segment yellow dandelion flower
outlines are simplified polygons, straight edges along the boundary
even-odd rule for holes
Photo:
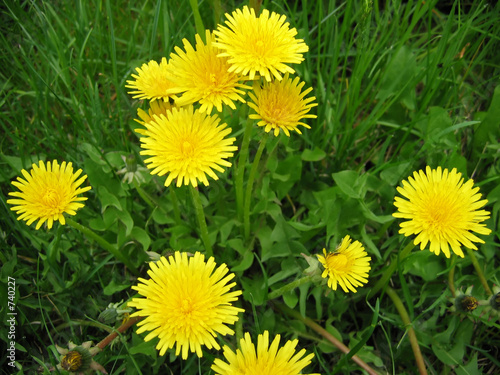
[[[183,93],[176,101],[176,105],[183,106],[198,102],[201,104],[199,111],[210,114],[214,106],[220,113],[224,104],[235,110],[234,101],[246,102],[241,96],[246,93],[239,89],[248,89],[252,88],[238,82],[245,78],[233,72],[228,72],[229,66],[226,58],[217,56],[219,49],[214,46],[215,35],[206,29],[206,45],[202,40],[200,36],[196,33],[196,49],[194,49],[187,39],[183,40],[185,52],[178,47],[174,47],[176,54],[172,53],[169,63],[170,80],[174,83],[174,87],[167,92],[177,94]]]
[[[269,332],[264,330],[264,333],[259,335],[257,341],[257,350],[247,331],[244,336],[240,341],[240,346],[235,353],[227,346],[223,346],[223,354],[228,363],[220,359],[215,359],[211,369],[218,375],[296,375],[301,374],[302,369],[311,363],[314,354],[312,353],[302,358],[306,352],[304,348],[295,354],[295,349],[298,343],[297,339],[291,341],[287,341],[283,347],[279,348],[280,338],[277,334],[269,347]]]
[[[364,250],[365,250],[361,243],[357,241],[352,242],[351,238],[347,235],[343,239],[341,243],[334,252],[328,252],[323,248],[324,255],[317,255],[319,261],[324,266],[324,270],[322,274],[322,278],[328,278],[328,287],[337,290],[337,283],[347,294],[349,291],[357,292],[356,288],[364,285],[367,281],[368,273],[371,268],[370,263],[371,259]]]
[[[49,229],[51,229],[54,221],[59,221],[63,226],[65,223],[65,218],[63,214],[75,215],[77,210],[85,206],[80,202],[88,199],[85,197],[78,197],[76,196],[91,189],[90,186],[79,188],[88,176],[85,175],[77,179],[83,171],[80,169],[73,173],[72,163],[63,162],[60,166],[55,159],[52,163],[49,161],[46,166],[43,161],[39,161],[39,165],[33,164],[30,173],[23,169],[22,173],[25,179],[19,178],[11,183],[21,191],[9,192],[10,196],[16,197],[16,199],[8,199],[6,203],[14,205],[11,210],[19,214],[18,220],[23,220],[27,221],[27,225],[31,225],[34,221],[39,220],[36,226],[36,231],[46,222]]]
[[[235,277],[233,273],[228,274],[228,268],[224,263],[215,269],[216,265],[213,256],[205,262],[203,254],[196,252],[193,257],[188,257],[187,253],[176,252],[167,259],[162,256],[158,262],[150,262],[149,280],[138,278],[140,283],[132,288],[138,291],[143,298],[134,298],[127,305],[139,309],[130,317],[141,316],[146,317],[136,324],[140,327],[136,333],[150,331],[146,337],[145,342],[157,336],[159,341],[156,347],[162,356],[169,349],[176,345],[176,355],[182,354],[182,358],[187,359],[189,350],[202,358],[202,346],[219,350],[220,346],[214,338],[218,335],[233,335],[234,331],[226,325],[235,323],[238,319],[238,313],[244,310],[231,305],[242,292],[238,291],[228,291],[237,284],[228,282]]]
[[[258,113],[250,114],[249,118],[260,120],[256,125],[265,127],[265,133],[273,130],[276,137],[282,129],[287,136],[290,136],[290,131],[295,131],[300,134],[299,125],[309,129],[311,126],[299,121],[304,118],[315,118],[318,116],[311,114],[307,114],[312,107],[317,106],[317,103],[312,103],[316,98],[314,97],[304,98],[313,88],[309,88],[301,92],[304,82],[299,83],[299,78],[291,79],[287,73],[281,81],[264,82],[263,87],[258,84],[254,84],[254,92],[248,92],[254,103],[248,102],[248,105]]]
[[[152,156],[145,160],[148,168],[152,169],[151,174],[157,174],[161,176],[168,174],[164,186],[169,186],[173,180],[177,179],[177,186],[192,184],[195,188],[200,180],[207,187],[208,185],[207,175],[215,180],[219,179],[213,170],[224,172],[223,166],[230,167],[231,163],[224,159],[232,156],[237,147],[233,145],[235,138],[223,138],[231,132],[231,128],[226,128],[226,124],[219,125],[220,120],[217,115],[209,116],[196,110],[191,106],[180,108],[173,108],[164,115],[153,115],[153,120],[145,124],[146,130],[138,132],[145,136],[141,138],[143,150],[140,154]]]
[[[167,102],[171,95],[166,92],[173,87],[172,82],[168,79],[167,74],[169,67],[166,58],[162,58],[160,64],[153,60],[146,64],[142,64],[141,68],[136,68],[138,74],[132,74],[132,77],[136,80],[127,80],[128,85],[124,86],[132,90],[127,93],[134,95],[133,98],[146,99],[153,101],[157,99],[162,99]]]
[[[304,60],[302,53],[308,52],[308,47],[302,39],[295,39],[297,32],[295,28],[290,29],[286,17],[264,9],[259,17],[256,17],[254,9],[244,6],[242,10],[238,9],[230,15],[226,13],[226,26],[218,25],[218,29],[214,31],[216,38],[214,45],[223,51],[217,56],[229,58],[228,62],[231,66],[228,71],[247,76],[253,81],[257,73],[268,81],[272,80],[271,75],[280,81],[282,78],[281,73],[295,73],[294,69],[285,64],[291,63],[298,64]]]
[[[427,165],[425,174],[422,170],[413,173],[413,177],[409,176],[408,181],[401,182],[403,186],[396,189],[405,199],[396,196],[394,203],[398,210],[392,216],[408,220],[400,223],[399,233],[409,236],[418,234],[414,241],[415,246],[419,244],[422,251],[430,242],[430,251],[437,255],[442,251],[446,257],[450,257],[450,246],[454,253],[461,257],[465,257],[460,245],[477,250],[473,242],[485,243],[484,241],[474,235],[471,231],[488,236],[492,231],[481,223],[489,218],[489,212],[485,210],[478,210],[486,204],[488,200],[481,200],[481,195],[478,187],[473,188],[473,180],[464,181],[461,174],[454,167],[449,173],[448,169],[441,170],[441,166],[432,170]]]

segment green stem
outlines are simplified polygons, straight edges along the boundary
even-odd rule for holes
[[[238,164],[235,173],[235,182],[236,200],[238,220],[242,223],[243,221],[243,190],[244,174],[246,163],[248,159],[249,151],[249,144],[253,127],[252,126],[252,120],[248,120],[246,124],[241,148],[239,152]]]
[[[372,298],[386,285],[388,281],[392,276],[396,269],[399,263],[404,260],[415,246],[413,241],[406,245],[404,249],[400,252],[398,260],[392,259],[390,264],[388,268],[384,272],[382,276],[375,285],[370,291],[367,298]]]
[[[198,0],[190,0],[190,4],[192,9],[193,15],[195,22],[195,26],[197,34],[198,34],[203,41],[204,42],[206,42],[205,33],[205,28],[199,11],[198,4]]]
[[[451,266],[450,270],[448,274],[448,286],[453,297],[457,296],[456,295],[456,289],[454,285],[455,264],[456,257],[453,253],[451,261]]]
[[[268,294],[268,300],[276,299],[277,298],[287,293],[304,284],[311,282],[320,282],[322,278],[321,277],[320,275],[314,275],[310,276],[305,276],[290,283],[285,285],[282,287]]]
[[[129,259],[124,256],[118,249],[107,241],[102,237],[93,231],[89,228],[82,225],[74,221],[70,218],[66,218],[66,223],[72,227],[79,231],[87,237],[95,241],[102,247],[109,252],[116,258],[127,266],[134,275],[139,276],[139,272],[135,266],[131,263]]]
[[[489,286],[482,270],[478,262],[473,250],[466,248],[467,252],[475,269],[480,280],[483,286],[483,287],[488,295],[492,295],[493,294]]]
[[[322,336],[329,341],[340,350],[345,354],[349,353],[350,349],[340,341],[322,327],[309,318],[303,316],[298,312],[281,303],[273,303],[272,304],[274,307],[287,315],[299,320]],[[379,374],[360,358],[356,355],[354,355],[350,358],[363,369],[371,375],[377,375]]]
[[[245,239],[248,239],[250,235],[250,212],[251,200],[253,185],[258,168],[262,154],[268,139],[269,133],[264,133],[264,134],[260,142],[259,147],[253,161],[249,176],[247,183],[245,195],[244,200],[244,233]]]
[[[140,196],[149,207],[153,209],[157,207],[158,207],[157,201],[156,203],[153,198],[152,198],[142,189],[134,177],[133,182],[134,187]]]
[[[207,258],[213,256],[213,251],[209,239],[208,232],[205,215],[201,201],[200,195],[198,190],[190,184],[189,187],[193,202],[200,229],[200,235],[205,248]]]
[[[418,341],[409,316],[401,300],[396,292],[389,286],[387,286],[386,291],[387,295],[390,297],[398,312],[407,330],[410,342],[415,358],[420,375],[426,375],[427,372],[424,360],[419,347]]]

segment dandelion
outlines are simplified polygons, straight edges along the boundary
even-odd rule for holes
[[[167,78],[167,74],[169,67],[166,58],[162,58],[160,64],[153,60],[146,64],[142,64],[141,68],[136,68],[138,75],[132,73],[132,77],[136,80],[127,80],[128,85],[124,86],[134,90],[128,91],[128,93],[134,95],[133,98],[153,100],[162,99],[168,102],[170,95],[166,93],[173,85],[171,81]]]
[[[85,197],[76,197],[92,188],[90,186],[79,188],[87,177],[86,174],[78,179],[83,170],[80,169],[73,173],[72,163],[63,162],[60,166],[55,159],[52,163],[49,161],[46,166],[43,161],[39,161],[39,165],[33,164],[30,173],[23,169],[22,173],[25,179],[19,177],[11,183],[21,191],[9,192],[10,196],[16,197],[16,199],[8,199],[6,203],[14,205],[11,210],[19,214],[18,220],[22,220],[27,221],[27,225],[31,225],[34,221],[38,220],[35,230],[37,230],[46,222],[49,229],[51,229],[54,221],[59,221],[63,226],[65,223],[65,218],[63,214],[75,215],[77,210],[85,206],[80,202],[88,199]]]
[[[223,351],[224,356],[227,362],[216,358],[211,368],[217,375],[251,375],[255,374],[264,375],[296,375],[300,374],[303,368],[310,364],[314,354],[312,353],[302,358],[306,352],[304,348],[295,354],[295,349],[298,343],[297,339],[291,341],[287,341],[283,347],[279,348],[280,338],[277,334],[269,347],[269,332],[264,330],[264,333],[259,335],[257,341],[257,350],[255,347],[248,332],[244,336],[240,341],[240,345],[235,354],[228,346],[224,346]]]
[[[190,184],[195,188],[200,180],[207,187],[208,185],[207,175],[215,180],[219,178],[213,171],[224,172],[223,167],[230,167],[231,163],[225,159],[232,156],[237,147],[233,145],[235,138],[223,138],[231,132],[231,128],[226,128],[226,124],[219,125],[220,120],[217,115],[209,116],[196,110],[191,106],[180,108],[173,108],[164,115],[153,115],[153,120],[145,124],[146,130],[137,131],[144,135],[141,139],[143,149],[140,154],[151,156],[145,161],[152,174],[157,174],[161,176],[168,174],[164,186],[169,186],[173,180],[177,179],[177,186]]]
[[[337,290],[337,283],[347,294],[349,291],[358,292],[355,288],[361,286],[368,281],[367,279],[369,270],[371,269],[370,264],[371,259],[364,250],[364,248],[359,241],[352,242],[350,236],[345,236],[340,244],[334,252],[328,252],[323,248],[324,255],[317,255],[319,261],[324,266],[324,270],[322,274],[323,279],[328,277],[328,287]]]
[[[230,15],[226,13],[226,26],[219,25],[215,32],[216,38],[214,45],[223,51],[218,57],[228,57],[229,71],[246,76],[253,80],[257,74],[264,77],[267,81],[271,81],[271,75],[280,81],[282,78],[281,73],[292,73],[296,72],[287,63],[300,64],[303,60],[302,53],[308,52],[308,47],[302,39],[295,39],[297,32],[295,28],[290,29],[286,17],[264,9],[259,17],[256,17],[254,9],[244,6],[242,10],[238,9]]]
[[[67,349],[60,347],[56,344],[55,346],[59,354],[61,355],[60,362],[57,366],[57,370],[64,370],[76,374],[82,374],[95,373],[95,371],[105,374],[107,374],[107,372],[102,365],[101,365],[92,358],[102,350],[98,346],[92,346],[92,341],[87,341],[78,346],[72,342],[69,342]]]
[[[235,110],[234,100],[246,103],[242,96],[245,92],[241,90],[252,88],[238,82],[244,78],[233,72],[228,72],[229,66],[226,57],[216,57],[220,50],[214,46],[215,35],[206,29],[206,45],[202,40],[200,36],[196,33],[196,49],[194,49],[187,39],[183,40],[185,52],[178,47],[174,47],[176,54],[172,53],[170,61],[170,80],[174,83],[174,87],[167,92],[175,94],[183,93],[176,101],[177,106],[185,106],[199,101],[201,105],[199,111],[210,114],[215,106],[218,112],[222,112],[222,104],[226,105]]]
[[[392,216],[408,220],[400,223],[399,233],[409,236],[418,234],[414,241],[415,246],[419,244],[422,251],[430,242],[430,251],[437,255],[442,251],[446,257],[450,257],[450,246],[454,253],[463,258],[462,244],[471,249],[478,250],[473,242],[485,243],[470,231],[485,235],[491,234],[491,230],[480,222],[489,218],[489,211],[478,210],[486,204],[488,200],[481,200],[481,195],[478,187],[473,187],[473,180],[464,181],[461,174],[457,172],[455,168],[451,170],[438,168],[433,170],[428,165],[425,171],[414,172],[413,176],[402,182],[403,187],[398,187],[397,191],[406,199],[395,197],[394,205],[399,209]]]
[[[232,305],[242,291],[228,291],[237,284],[228,282],[235,277],[233,273],[228,274],[228,268],[224,263],[217,268],[212,256],[205,263],[203,254],[196,252],[193,257],[188,258],[187,253],[176,252],[168,258],[161,257],[159,261],[150,263],[149,280],[139,278],[140,283],[132,288],[138,291],[143,298],[135,298],[127,304],[138,309],[131,317],[138,316],[146,317],[138,323],[139,328],[136,333],[150,331],[146,337],[145,342],[157,336],[159,341],[156,347],[162,356],[169,349],[176,345],[176,355],[182,354],[182,359],[187,359],[188,351],[196,352],[198,357],[202,357],[201,345],[210,348],[221,349],[215,338],[217,334],[226,335],[233,335],[234,331],[226,325],[235,323],[238,319],[237,313],[245,311]]]
[[[287,73],[282,81],[265,82],[262,88],[259,84],[254,84],[254,93],[248,92],[254,103],[249,102],[248,105],[258,113],[248,115],[252,119],[260,120],[256,125],[264,127],[265,132],[273,131],[276,137],[282,129],[287,136],[290,136],[290,131],[295,131],[300,134],[299,125],[309,129],[311,126],[299,121],[304,118],[316,118],[317,115],[307,114],[312,107],[317,106],[317,103],[312,103],[316,98],[314,97],[304,98],[313,88],[309,88],[301,92],[304,82],[299,83],[299,78],[291,79]]]

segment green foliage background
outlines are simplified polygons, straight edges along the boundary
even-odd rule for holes
[[[500,7],[496,2],[366,1],[264,1],[262,7],[285,15],[310,48],[303,63],[293,68],[317,98],[316,118],[302,135],[271,137],[262,158],[252,198],[251,239],[244,239],[234,205],[233,168],[200,190],[217,263],[227,263],[243,292],[242,305],[246,310],[237,329],[250,332],[255,339],[265,328],[288,339],[299,337],[299,346],[317,355],[306,371],[327,374],[362,373],[358,367],[322,337],[299,321],[275,309],[267,294],[301,277],[307,264],[301,254],[316,254],[335,245],[347,234],[363,243],[373,260],[369,284],[354,294],[327,291],[326,287],[306,284],[276,300],[316,321],[380,373],[416,373],[413,354],[399,314],[386,294],[367,299],[370,289],[385,271],[391,258],[412,240],[398,235],[398,225],[391,216],[396,187],[414,171],[426,167],[456,168],[480,187],[492,217],[486,223],[493,232],[475,254],[491,287],[499,281],[500,140]],[[175,250],[203,251],[188,188],[164,188],[163,179],[141,172],[146,181],[139,188],[122,181],[123,157],[133,157],[143,166],[134,119],[142,103],[132,100],[123,86],[135,68],[150,60],[168,56],[186,38],[193,43],[196,29],[192,9],[186,1],[4,1],[0,13],[0,121],[1,255],[2,305],[0,331],[3,344],[7,343],[7,277],[16,278],[17,352],[18,369],[10,371],[4,355],[0,360],[3,373],[46,373],[59,362],[54,345],[102,340],[116,324],[102,324],[97,317],[108,305],[132,297],[136,277],[93,241],[71,227],[57,225],[50,231],[19,223],[5,202],[13,179],[38,160],[72,161],[77,170],[82,167],[92,187],[85,206],[74,219],[94,230],[125,253],[146,277],[148,251],[166,254]],[[482,301],[488,298],[468,258],[446,258],[416,249],[397,269],[390,281],[410,315],[429,374],[475,374],[500,372],[498,315],[490,315],[483,305],[468,316],[451,311],[449,284],[458,289],[474,285],[473,294]],[[186,362],[171,353],[159,358],[154,341],[146,343],[131,329],[95,358],[112,374],[206,374],[218,352],[206,350],[201,360],[192,354]],[[198,8],[205,26],[212,29],[225,19],[223,15],[247,3],[234,1],[201,1]],[[228,111],[221,115],[241,144],[246,110],[240,105],[240,117]],[[254,126],[250,148],[254,155],[263,130]],[[236,337],[225,337],[221,340],[233,346]]]

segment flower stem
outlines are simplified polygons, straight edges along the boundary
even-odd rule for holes
[[[251,136],[252,130],[252,121],[248,120],[245,126],[244,134],[241,148],[239,152],[238,164],[235,173],[235,180],[236,200],[238,220],[243,223],[243,190],[244,174],[246,163],[248,159],[249,151],[249,144]]]
[[[123,333],[130,327],[142,319],[144,318],[142,317],[132,317],[134,318],[130,318],[114,331],[111,333],[96,345],[98,347],[102,350],[103,349],[113,341],[118,335],[119,334]]]
[[[153,198],[152,198],[142,189],[134,177],[133,182],[134,187],[140,196],[143,200],[149,207],[153,209],[158,206],[157,202],[155,202]]]
[[[480,280],[483,286],[483,287],[488,295],[492,295],[493,294],[488,284],[480,265],[479,264],[473,250],[467,248],[466,250]]]
[[[189,184],[189,187],[193,201],[194,206],[200,229],[200,235],[205,248],[207,258],[213,256],[213,251],[209,239],[207,226],[206,219],[201,201],[199,192],[196,188]]]
[[[247,183],[245,195],[244,200],[244,235],[247,240],[250,235],[250,210],[252,193],[253,185],[262,154],[264,149],[267,142],[268,137],[269,133],[265,133],[260,142],[259,147],[253,161],[249,176]]]
[[[111,244],[102,237],[93,231],[89,228],[78,223],[74,221],[70,218],[66,218],[66,223],[72,227],[79,231],[87,237],[94,240],[96,242],[102,247],[113,255],[117,259],[126,265],[134,275],[139,276],[139,272],[136,267],[132,264],[130,260],[123,255],[115,246]]]
[[[456,289],[454,285],[454,282],[455,266],[456,257],[453,253],[451,261],[451,266],[450,270],[448,274],[448,286],[453,297],[457,296],[456,295]]]
[[[322,280],[321,276],[317,275],[314,275],[310,276],[305,276],[301,278],[291,282],[276,290],[268,294],[268,300],[276,299],[277,298],[283,295],[304,284],[311,282],[318,282]]]
[[[424,360],[419,347],[418,341],[409,316],[401,300],[396,292],[389,286],[387,286],[386,291],[387,295],[390,297],[400,316],[407,330],[410,342],[415,358],[420,375],[426,375],[427,372]]]
[[[386,285],[388,281],[391,277],[400,262],[405,259],[414,247],[415,246],[413,242],[409,242],[401,252],[400,252],[398,261],[392,260],[388,268],[384,272],[381,277],[375,285],[370,291],[367,298],[372,298]]]
[[[272,304],[275,308],[288,315],[299,320],[322,336],[329,341],[340,350],[345,354],[349,353],[350,349],[339,340],[332,335],[322,327],[309,318],[303,316],[298,312],[281,303],[273,303]],[[352,360],[367,372],[371,375],[377,375],[379,374],[360,358],[356,355],[352,355]]]

